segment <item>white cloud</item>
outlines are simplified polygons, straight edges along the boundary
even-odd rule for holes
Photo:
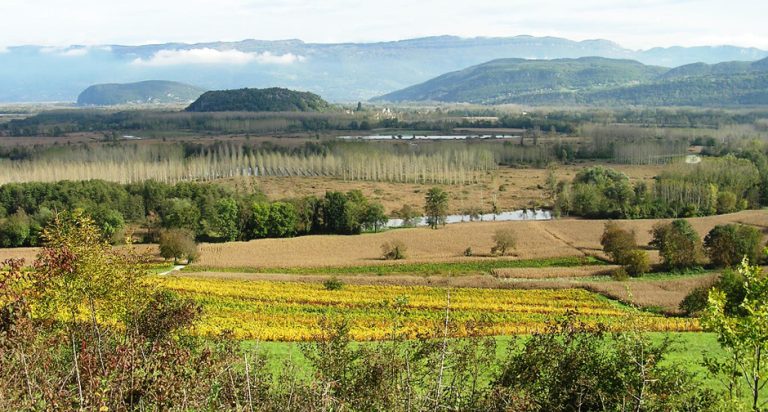
[[[154,66],[164,66],[198,64],[219,65],[243,65],[251,63],[266,64],[278,64],[282,65],[291,64],[304,61],[304,57],[289,53],[281,55],[274,54],[270,52],[256,53],[249,53],[237,50],[219,50],[208,48],[197,48],[199,49],[177,50],[160,50],[148,59],[137,58],[131,63],[135,65]]]
[[[85,48],[71,48],[66,50],[59,53],[57,53],[61,56],[68,57],[81,57],[86,55],[89,53],[89,49]]]
[[[7,53],[10,51],[6,46],[4,46],[0,45],[0,54]]]
[[[40,53],[47,54],[55,54],[59,56],[68,57],[81,57],[87,55],[89,52],[89,47],[44,47],[39,50]]]

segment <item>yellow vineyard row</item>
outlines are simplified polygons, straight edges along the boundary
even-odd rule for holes
[[[204,306],[204,315],[194,328],[196,333],[207,336],[230,334],[237,338],[271,341],[303,341],[315,339],[322,331],[319,325],[323,318],[344,319],[349,323],[352,338],[359,340],[377,340],[397,336],[404,337],[435,336],[442,333],[447,309],[451,335],[458,337],[473,334],[496,335],[525,334],[544,330],[548,323],[569,312],[574,312],[582,322],[593,325],[602,324],[613,330],[621,330],[629,325],[650,331],[696,331],[700,328],[696,320],[661,317],[624,307],[603,297],[580,289],[558,290],[509,290],[460,288],[450,289],[414,286],[370,286],[346,285],[342,290],[326,290],[322,284],[289,282],[241,281],[202,278],[168,277],[162,280],[163,285],[195,299]]]

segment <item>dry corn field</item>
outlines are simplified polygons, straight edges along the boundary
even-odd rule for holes
[[[328,290],[318,283],[244,281],[170,276],[160,280],[165,286],[191,297],[203,305],[203,317],[194,328],[195,333],[204,336],[230,334],[239,339],[254,339],[268,341],[303,341],[315,339],[320,333],[320,324],[323,318],[336,319],[343,317],[349,322],[352,337],[357,340],[378,340],[396,335],[409,338],[435,336],[441,333],[447,310],[452,336],[458,337],[470,334],[503,335],[529,333],[542,330],[547,323],[569,311],[576,312],[581,320],[590,324],[602,323],[617,331],[631,324],[648,331],[699,331],[699,325],[695,319],[666,318],[626,308],[596,294],[577,289],[553,290],[449,289],[417,286],[369,286],[347,285],[340,290]]]
[[[515,210],[525,208],[538,207],[549,204],[542,189],[545,184],[548,173],[546,169],[501,167],[497,170],[480,175],[476,183],[461,185],[442,185],[449,195],[449,214],[459,214],[469,209],[478,209],[484,211],[491,211],[494,200],[499,210]],[[406,204],[413,206],[420,210],[424,203],[424,197],[428,189],[434,185],[422,184],[344,180],[328,177],[275,177],[265,176],[254,180],[238,178],[225,180],[226,183],[241,187],[255,185],[271,199],[292,198],[312,195],[321,196],[327,191],[338,191],[361,190],[366,197],[383,204],[388,213],[399,209]],[[648,181],[663,170],[663,166],[642,166],[612,165],[613,168],[626,174],[631,180]],[[557,179],[571,181],[575,174],[589,164],[559,166],[555,173]]]
[[[485,258],[463,256],[465,250],[470,246],[475,253],[488,253],[493,245],[492,238],[496,230],[510,228],[517,236],[517,248],[509,259],[539,259],[601,253],[599,240],[602,234],[605,220],[592,220],[563,219],[550,221],[482,222],[449,225],[437,230],[422,228],[393,230],[381,233],[358,236],[310,236],[288,239],[269,239],[221,244],[205,244],[201,246],[201,260],[195,265],[217,268],[272,268],[346,266],[382,264],[393,264],[381,260],[381,245],[387,241],[400,240],[407,246],[407,263],[421,262],[472,261]],[[702,238],[717,224],[740,222],[758,227],[765,232],[768,228],[768,211],[746,211],[735,214],[689,219]],[[660,220],[628,220],[619,222],[621,226],[636,230],[639,244],[647,244],[650,240],[649,230]]]

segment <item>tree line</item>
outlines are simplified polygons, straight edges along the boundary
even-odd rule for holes
[[[76,182],[6,184],[0,187],[0,247],[37,246],[43,229],[59,211],[80,209],[92,217],[101,231],[110,239],[117,241],[123,237],[126,227],[131,226],[142,241],[157,242],[161,231],[169,229],[182,229],[190,231],[197,240],[215,242],[256,239],[270,237],[288,237],[310,234],[356,234],[366,231],[378,231],[385,226],[387,219],[383,206],[366,198],[360,191],[340,192],[328,192],[322,197],[311,196],[271,202],[259,191],[237,191],[219,184],[185,182],[172,185],[153,181],[131,184],[120,184],[95,180]]]
[[[760,169],[750,159],[727,155],[721,158],[709,158],[698,164],[679,163],[666,169],[656,177],[652,185],[642,182],[632,183],[626,175],[613,169],[602,166],[596,166],[583,169],[570,181],[557,181],[551,169],[548,190],[552,197],[555,213],[593,218],[655,218],[690,217],[729,213],[747,209],[755,209],[768,204],[768,169],[764,154],[760,154]]]

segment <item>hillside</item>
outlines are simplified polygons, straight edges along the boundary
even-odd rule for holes
[[[594,58],[539,60],[506,59],[497,60],[440,76],[426,82],[373,99],[380,101],[421,101],[462,102],[486,104],[577,105],[636,105],[669,106],[758,105],[768,104],[768,59],[755,62],[728,62],[712,65],[700,63],[668,69],[628,60]]]
[[[530,96],[545,95],[634,84],[651,80],[668,70],[654,66],[647,66],[635,61],[610,59],[595,57],[586,58],[545,60],[503,59],[493,61],[456,72],[445,74],[427,82],[385,95],[376,99],[387,101],[430,101],[492,103],[527,101]]]
[[[134,83],[120,84],[102,84],[90,86],[78,96],[77,104],[83,106],[105,106],[127,104],[153,104],[186,103],[193,101],[202,94],[204,90],[194,86],[177,82],[152,80]]]
[[[261,112],[308,112],[323,111],[329,109],[330,105],[318,95],[307,92],[300,92],[281,88],[251,89],[247,89],[215,91],[206,92],[188,107],[185,111],[192,112],[215,112],[238,111]]]

